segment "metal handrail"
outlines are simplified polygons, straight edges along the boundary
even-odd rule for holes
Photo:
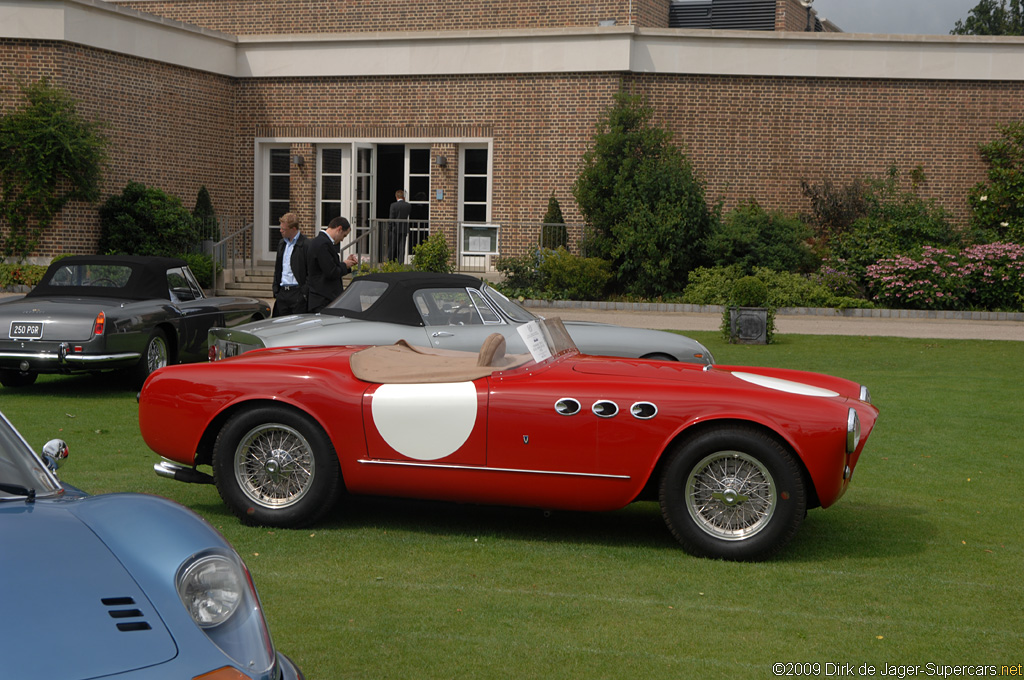
[[[402,219],[370,218],[368,227],[361,227],[364,232],[358,240],[368,246],[364,249],[357,250],[361,257],[361,262],[366,263],[373,267],[378,265],[388,260],[387,254],[391,252],[391,240],[393,236],[390,226],[397,224],[407,225],[408,229],[407,241],[403,244],[405,249],[404,256],[408,256],[412,254],[413,247],[426,240],[431,232],[431,221],[418,219]],[[368,260],[362,259],[368,256]]]
[[[237,270],[236,263],[241,258],[242,271],[251,270],[255,263],[255,226],[251,221],[247,225],[213,244],[212,258],[214,265],[215,287],[218,291],[220,287],[216,282],[222,272],[225,276],[228,269],[228,260],[230,257],[231,265],[230,269],[233,273]],[[248,243],[244,240],[245,234],[249,234]]]
[[[350,241],[350,242],[341,247],[340,251],[343,256],[347,251],[355,246],[367,246],[366,250],[372,250],[372,244],[369,238],[372,234],[371,232],[367,232]],[[357,254],[362,252],[358,247],[355,251]]]
[[[421,243],[429,237],[433,227],[447,225],[446,221],[416,220],[394,220],[383,218],[370,218],[367,226],[353,228],[357,235],[341,247],[340,251],[343,258],[347,252],[356,252],[360,257],[360,265],[370,268],[376,267],[383,263],[391,232],[388,227],[393,223],[402,222],[409,224],[409,241],[406,246],[406,255],[410,255],[415,244]],[[255,225],[251,222],[213,244],[213,259],[218,283],[222,272],[254,271],[257,262],[256,251]],[[532,240],[540,247],[551,247],[562,242],[575,252],[579,252],[581,248],[580,237],[583,231],[583,225],[578,223],[550,224],[530,221],[512,222],[505,221],[501,227],[505,232],[525,235],[527,243]],[[457,270],[472,272],[483,271],[487,268],[469,264],[470,258],[462,256],[458,242],[453,254]],[[461,239],[461,226],[478,226],[474,223],[456,223],[456,238]],[[547,237],[551,230],[556,230],[561,239],[551,239]],[[217,285],[218,290],[224,286]]]

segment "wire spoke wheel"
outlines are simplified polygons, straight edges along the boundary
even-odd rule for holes
[[[736,451],[722,451],[709,455],[695,465],[686,479],[685,494],[687,509],[691,517],[700,529],[717,538],[730,541],[746,539],[758,533],[768,525],[775,511],[777,496],[774,480],[765,466],[750,455]]]
[[[156,328],[148,339],[137,365],[131,369],[129,374],[134,381],[141,387],[150,374],[159,369],[167,366],[171,362],[170,347],[167,337],[162,329]]]
[[[226,422],[217,437],[214,447],[212,463],[214,479],[221,496],[234,513],[246,524],[292,528],[309,525],[331,510],[343,492],[340,466],[333,444],[322,428],[309,415],[281,406],[260,406],[239,411]]]
[[[255,427],[243,436],[236,449],[234,459],[235,478],[241,490],[253,503],[268,509],[286,508],[299,502],[310,490],[315,474],[315,460],[311,445],[297,430],[279,423],[270,423]]]
[[[738,424],[706,429],[681,442],[671,450],[661,476],[659,496],[663,516],[670,531],[689,553],[702,557],[748,561],[768,559],[789,542],[800,526],[807,508],[807,496],[801,464],[795,454],[769,432],[754,426]]]
[[[147,346],[145,360],[148,371],[147,374],[151,374],[155,371],[168,365],[168,353],[167,342],[163,335],[158,335],[153,336]]]

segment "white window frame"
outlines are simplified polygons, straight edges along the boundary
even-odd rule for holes
[[[254,227],[254,241],[253,246],[258,259],[263,259],[274,256],[271,252],[268,229],[280,226],[270,223],[270,202],[271,164],[270,159],[272,150],[289,150],[289,176],[291,176],[290,142],[273,139],[257,139],[255,143],[255,176],[259,179],[254,184],[256,189],[254,197],[254,223],[259,226]],[[289,197],[289,211],[291,207],[291,201]]]
[[[466,143],[460,145],[459,152],[459,197],[458,216],[459,222],[465,222],[465,195],[466,163],[465,158],[467,150],[473,150],[486,149],[488,153],[487,164],[487,170],[485,175],[467,175],[471,177],[486,177],[487,183],[485,206],[486,217],[482,222],[473,222],[483,224],[490,223],[491,217],[493,186],[493,152],[492,143],[488,141],[487,143],[478,144]],[[470,205],[480,205],[475,202]]]
[[[335,202],[333,198],[327,199],[323,198],[323,157],[324,151],[337,150],[341,151],[341,164],[339,178],[341,194],[339,199],[340,215],[347,216],[352,203],[351,198],[351,181],[344,181],[351,176],[352,144],[343,142],[316,144],[316,191],[315,224],[311,235],[315,236],[326,226],[323,211],[323,203],[328,201]]]

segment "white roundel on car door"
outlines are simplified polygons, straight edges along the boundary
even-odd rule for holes
[[[399,384],[382,384],[373,394],[371,408],[374,425],[387,444],[399,454],[416,460],[431,461],[447,457],[455,452],[466,442],[473,430],[477,414],[477,390],[473,382],[453,383]]]

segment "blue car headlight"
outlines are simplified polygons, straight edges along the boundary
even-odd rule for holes
[[[196,625],[229,657],[240,667],[251,673],[265,673],[276,664],[276,656],[255,587],[248,571],[237,555],[219,552],[210,552],[193,556],[179,567],[176,579],[176,586],[180,599]]]

